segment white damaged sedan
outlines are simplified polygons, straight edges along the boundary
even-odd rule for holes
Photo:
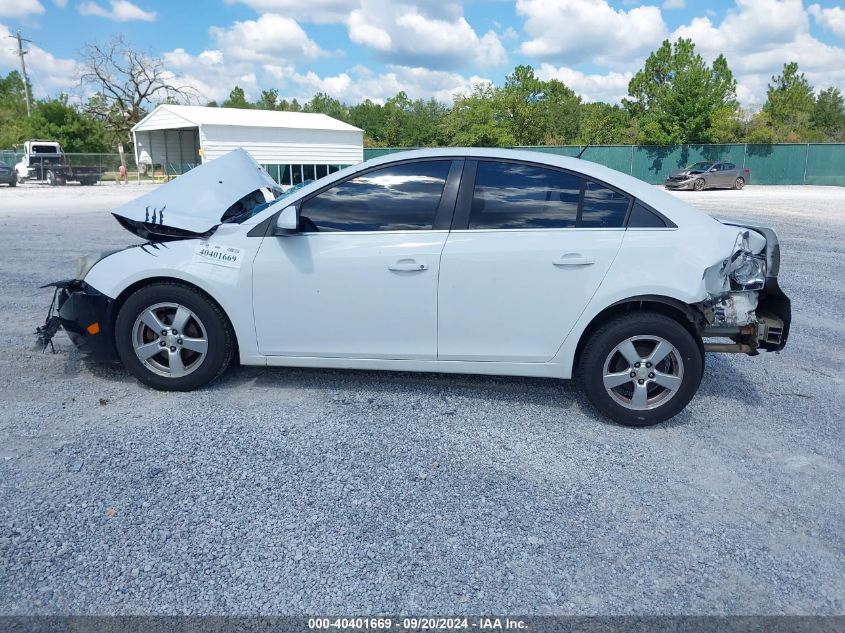
[[[491,149],[433,149],[392,154],[356,165],[287,193],[242,149],[204,165],[114,211],[119,224],[147,241],[119,251],[80,259],[75,279],[56,282],[55,311],[39,331],[44,345],[61,326],[82,350],[101,360],[120,360],[139,381],[160,390],[193,390],[215,379],[232,364],[418,371],[577,378],[595,408],[619,423],[643,427],[678,414],[694,396],[703,374],[705,351],[753,354],[782,349],[788,339],[791,304],[778,285],[779,245],[772,229],[724,223],[641,181],[588,161],[533,152]]]

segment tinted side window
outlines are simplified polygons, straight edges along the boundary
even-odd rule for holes
[[[595,182],[586,180],[582,212],[582,221],[580,226],[599,228],[619,228],[623,226],[629,205],[630,199],[626,196]]]
[[[478,163],[469,222],[469,229],[573,228],[576,224],[581,182],[579,177],[558,171],[520,164],[484,161]]]
[[[433,228],[436,213],[451,164],[451,160],[437,160],[402,164],[375,170],[343,182],[306,201],[301,210],[302,231],[374,231],[429,230]]]
[[[666,224],[663,219],[639,202],[635,202],[628,220],[627,228],[666,228]]]
[[[728,171],[733,170],[736,168],[735,164],[731,163],[725,163],[724,166],[724,170]]]

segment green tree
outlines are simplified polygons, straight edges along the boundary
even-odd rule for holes
[[[584,104],[580,105],[580,129],[575,141],[580,144],[627,144],[632,142],[630,126],[631,122],[627,111],[621,106],[598,102]]]
[[[822,136],[824,141],[845,141],[845,99],[838,88],[831,87],[818,93],[812,115],[812,123]]]
[[[12,71],[4,77],[0,77],[0,148],[9,148],[25,140],[26,134],[25,127],[27,114],[23,84],[21,76],[17,71]]]
[[[244,91],[241,87],[236,85],[231,91],[227,99],[222,103],[222,107],[233,108],[249,109],[253,107],[251,103],[247,99]]]
[[[510,124],[510,133],[518,145],[561,144],[573,141],[578,134],[580,98],[573,91],[558,80],[543,81],[537,78],[532,67],[520,65],[507,77],[501,93],[501,101]]]
[[[31,116],[25,123],[26,138],[39,138],[59,141],[65,152],[105,152],[114,151],[114,147],[108,142],[106,128],[102,122],[89,114],[81,111],[69,103],[67,95],[61,94],[57,98],[37,101]]]
[[[382,147],[387,146],[385,138],[385,114],[383,106],[368,99],[349,108],[349,123],[364,130],[364,142],[366,147]]]
[[[316,93],[303,107],[303,111],[308,112],[324,114],[345,122],[348,117],[348,111],[345,105],[337,99],[332,97],[325,93]]]
[[[279,109],[278,96],[278,90],[274,89],[267,90],[263,90],[258,100],[254,104],[255,109],[269,110],[275,110]]]
[[[455,95],[453,107],[443,118],[441,125],[441,134],[452,146],[489,146],[496,147],[514,145],[515,140],[511,132],[510,120],[506,116],[506,109],[503,101],[502,90],[488,83],[477,83],[470,94]]]
[[[763,107],[763,111],[767,116],[776,142],[793,142],[807,139],[811,135],[812,119],[815,107],[815,100],[813,96],[813,89],[795,62],[784,63],[782,74],[773,77],[767,91],[767,101]]]
[[[692,40],[680,38],[673,44],[666,40],[657,51],[650,54],[644,66],[629,82],[629,98],[624,103],[630,114],[639,119],[637,142],[647,144],[709,143],[714,140],[714,121],[738,110],[736,98],[736,82],[723,55],[719,55],[710,68],[696,51]]]

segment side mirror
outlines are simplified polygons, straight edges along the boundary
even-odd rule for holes
[[[710,173],[718,171],[717,168],[714,167],[709,170]]]
[[[289,235],[297,233],[298,225],[298,216],[296,206],[288,206],[281,211],[276,220],[273,235],[278,236]]]

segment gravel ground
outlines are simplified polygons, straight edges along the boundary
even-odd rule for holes
[[[635,431],[600,419],[572,385],[554,380],[293,369],[235,369],[210,388],[189,394],[157,393],[141,386],[119,368],[86,365],[62,334],[56,355],[32,350],[32,330],[44,317],[51,294],[38,285],[71,274],[78,254],[124,245],[134,240],[109,217],[107,208],[146,189],[103,185],[95,188],[26,186],[0,190],[0,520],[0,614],[276,614],[333,613],[708,614],[842,614],[845,610],[845,514],[843,510],[845,318],[845,189],[784,187],[678,194],[716,215],[772,224],[783,239],[782,284],[794,303],[792,340],[783,353],[750,357],[709,354],[700,393],[682,415],[656,428]]]

